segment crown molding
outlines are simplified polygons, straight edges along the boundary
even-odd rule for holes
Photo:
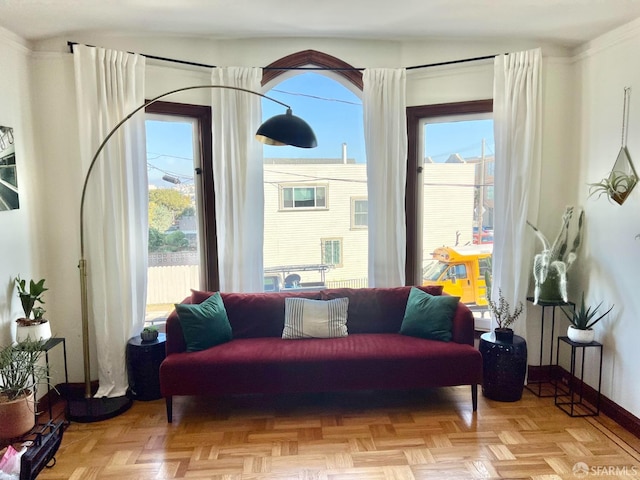
[[[592,56],[602,51],[613,47],[619,44],[640,36],[640,17],[622,26],[608,32],[578,47],[574,51],[574,57],[575,61],[583,60]]]
[[[5,28],[0,26],[0,38],[3,42],[22,53],[29,54],[32,52],[30,44],[27,40],[10,31]]]

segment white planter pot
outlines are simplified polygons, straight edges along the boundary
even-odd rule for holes
[[[37,325],[23,326],[17,325],[16,336],[16,341],[20,342],[27,339],[28,336],[32,340],[46,340],[52,337],[50,322],[48,321]]]
[[[579,343],[589,343],[593,341],[595,337],[595,331],[592,329],[585,330],[581,330],[576,328],[572,325],[568,326],[567,334],[568,338],[574,342]]]

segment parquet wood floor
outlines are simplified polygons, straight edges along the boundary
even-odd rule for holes
[[[138,402],[127,412],[111,420],[89,424],[72,423],[65,433],[55,466],[42,472],[38,480],[116,479],[313,480],[530,479],[541,480],[584,478],[640,479],[640,438],[615,433],[616,427],[605,418],[571,418],[555,406],[552,398],[538,398],[525,389],[522,401],[513,403],[495,402],[480,396],[477,414],[472,412],[469,387],[454,387],[409,393],[375,392],[267,397],[255,396],[215,399],[181,397],[174,399],[174,424],[166,423],[164,401]],[[586,471],[573,470],[579,462],[585,463]]]

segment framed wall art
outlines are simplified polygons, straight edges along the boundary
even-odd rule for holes
[[[15,145],[13,128],[4,126],[0,126],[0,211],[18,209],[19,207],[19,201],[17,177],[15,151]]]

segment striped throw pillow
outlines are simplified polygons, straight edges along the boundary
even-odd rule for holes
[[[349,298],[340,298],[326,301],[292,297],[285,299],[285,325],[281,338],[288,339],[315,338],[327,338],[344,337],[348,335],[346,323]]]

